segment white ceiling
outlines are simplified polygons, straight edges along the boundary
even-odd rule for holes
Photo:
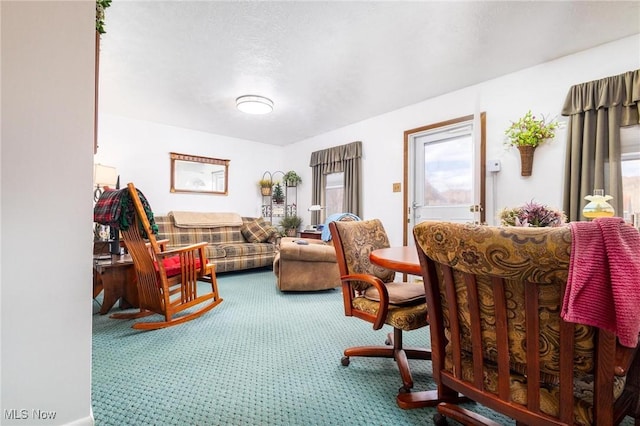
[[[276,145],[285,145],[455,90],[640,32],[640,1],[569,2],[405,1],[366,2],[272,1],[137,1],[115,0],[106,12],[106,34],[102,35],[100,61],[100,111],[140,119]],[[267,96],[275,102],[274,113],[262,116],[248,115],[235,110],[235,97],[247,94]]]

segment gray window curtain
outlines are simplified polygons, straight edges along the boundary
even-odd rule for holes
[[[618,217],[623,215],[620,135],[620,127],[639,124],[640,100],[640,69],[622,74],[572,86],[566,98],[561,115],[570,117],[568,123],[563,208],[570,221],[585,220],[581,212],[587,202],[584,197],[592,194],[594,189],[604,189],[605,193],[615,197],[609,202],[614,208]]]
[[[312,152],[310,162],[310,167],[312,167],[312,204],[324,205],[323,195],[327,174],[344,172],[344,189],[343,212],[352,213],[361,217],[361,201],[360,197],[361,189],[361,171],[362,141],[358,141],[318,151]],[[319,223],[319,212],[312,212],[312,223]]]

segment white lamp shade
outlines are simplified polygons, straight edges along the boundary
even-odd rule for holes
[[[269,113],[273,111],[273,101],[267,98],[261,96],[251,95],[247,95],[236,98],[236,105],[239,110],[246,113],[253,114],[265,114]]]
[[[117,182],[118,178],[117,172],[115,167],[107,166],[100,164],[94,164],[94,184],[100,186],[115,186]]]

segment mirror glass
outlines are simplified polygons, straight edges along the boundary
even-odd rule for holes
[[[229,160],[174,153],[170,153],[171,163],[171,186],[170,191],[174,193],[202,193],[228,195],[228,172]]]

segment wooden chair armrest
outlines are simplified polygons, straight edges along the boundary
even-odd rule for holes
[[[373,330],[379,330],[384,325],[388,314],[389,300],[388,291],[382,280],[372,275],[366,274],[349,274],[341,277],[342,282],[359,281],[365,282],[375,287],[378,291],[380,299],[378,312],[375,320],[373,324]]]
[[[161,250],[163,251],[167,250],[167,246],[170,240],[168,239],[160,239],[162,240],[157,240],[157,243]]]
[[[156,242],[162,252],[167,250],[167,245],[170,240],[168,239],[163,239],[161,240],[157,240]],[[153,256],[155,257],[153,251],[152,247],[150,242],[146,242],[145,245],[152,255]]]
[[[193,244],[186,246],[182,246],[158,253],[157,252],[157,256],[161,259],[177,255],[181,253],[198,250],[200,259],[200,276],[206,275],[212,271],[212,269],[207,262],[209,261],[206,257],[204,248],[209,244],[206,242],[202,242],[200,243]]]
[[[158,256],[165,257],[170,257],[168,256],[179,254],[183,252],[192,251],[198,249],[202,249],[203,252],[205,248],[208,244],[206,241],[201,243],[193,244],[190,245],[177,247],[158,253]]]

